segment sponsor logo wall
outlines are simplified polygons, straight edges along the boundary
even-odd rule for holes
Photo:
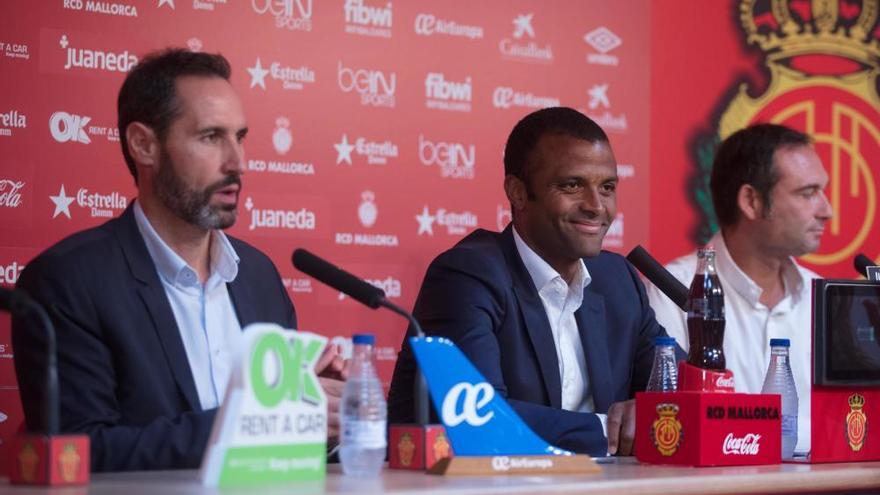
[[[126,73],[149,51],[171,45],[226,55],[232,65],[232,83],[243,102],[250,130],[245,143],[245,168],[237,223],[228,232],[255,245],[272,257],[295,304],[301,328],[344,340],[357,331],[377,333],[382,376],[388,381],[406,323],[388,312],[369,311],[290,267],[291,250],[306,247],[380,286],[400,305],[411,309],[429,261],[477,228],[504,229],[511,217],[502,186],[504,141],[513,124],[532,110],[559,104],[579,108],[605,123],[621,167],[619,228],[612,227],[608,248],[623,251],[647,240],[648,170],[648,1],[644,0],[609,7],[600,1],[564,0],[550,7],[543,2],[491,0],[473,8],[457,1],[405,2],[386,0],[55,0],[42,2],[13,2],[0,8],[3,16],[22,21],[0,36],[0,226],[11,235],[0,235],[0,284],[11,285],[34,255],[65,236],[120,215],[136,199],[136,188],[121,156],[115,106],[116,95]],[[2,373],[0,386],[15,386],[10,373]],[[8,319],[0,321],[0,336],[8,336]]]

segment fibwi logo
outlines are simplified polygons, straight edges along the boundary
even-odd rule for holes
[[[677,416],[679,409],[678,404],[668,403],[661,403],[656,406],[657,417],[652,424],[651,437],[654,445],[662,456],[672,456],[679,448],[682,438],[682,425]]]
[[[335,243],[338,245],[351,245],[381,247],[397,247],[399,244],[399,238],[394,234],[367,232],[337,232],[335,236]],[[366,229],[372,229],[375,225],[378,219],[379,211],[376,201],[376,196],[373,191],[367,190],[361,193],[361,201],[357,210],[357,217],[362,227]]]
[[[31,59],[28,45],[23,43],[18,43],[0,42],[0,52],[8,58],[27,60]]]
[[[0,114],[0,137],[9,137],[13,135],[14,130],[19,129],[23,129],[27,127],[27,118],[25,114],[21,113],[17,110],[13,109],[5,113]]]
[[[345,28],[345,33],[367,36],[389,38],[392,36],[393,11],[391,2],[390,1],[381,5],[374,5],[370,4],[365,0],[346,0],[343,9],[346,23]]]
[[[438,166],[442,178],[473,180],[475,176],[475,152],[476,148],[474,144],[467,145],[460,143],[438,141],[433,143],[420,133],[419,138],[419,157],[422,164],[426,166]]]
[[[245,208],[250,214],[250,223],[248,228],[251,232],[257,229],[311,231],[316,229],[316,216],[314,212],[304,207],[297,210],[273,209],[262,209],[256,207],[251,197],[247,197],[244,204]]]
[[[425,81],[426,107],[432,109],[467,112],[471,112],[472,90],[472,79],[468,75],[462,82],[451,81],[447,81],[444,73],[432,72],[427,74]]]
[[[63,4],[63,8],[68,10],[83,11],[89,13],[95,13],[107,15],[129,17],[138,17],[137,7],[128,3],[87,0],[64,0]]]
[[[380,70],[372,69],[354,69],[345,67],[340,60],[338,64],[337,80],[340,90],[346,93],[354,92],[360,95],[360,103],[365,106],[390,107],[395,107],[396,81],[396,74],[392,72],[387,75]]]
[[[588,98],[588,109],[585,113],[606,131],[618,131],[623,132],[628,130],[627,115],[622,113],[615,115],[611,112],[612,103],[608,95],[610,83],[593,84],[587,92]]]
[[[444,35],[446,36],[467,38],[471,40],[484,38],[484,29],[480,26],[460,24],[456,21],[441,19],[432,14],[425,13],[421,13],[416,16],[414,26],[415,33],[421,36]]]
[[[427,206],[424,206],[422,212],[415,216],[418,226],[417,236],[425,235],[434,236],[434,224],[437,223],[440,227],[445,227],[447,234],[460,236],[477,227],[478,223],[477,215],[469,211],[457,212],[449,211],[443,208],[437,209],[433,215]]]
[[[292,175],[315,175],[315,167],[313,163],[272,159],[266,160],[257,158],[247,160],[247,170],[260,173],[265,172]],[[278,117],[275,122],[275,128],[272,134],[272,144],[277,154],[282,156],[287,154],[293,145],[293,138],[290,128],[291,123],[289,119],[285,117]]]
[[[75,195],[68,197],[63,182],[58,194],[48,196],[54,206],[52,218],[57,218],[60,214],[72,220],[70,208],[72,204],[87,209],[92,218],[111,218],[126,208],[128,204],[127,197],[115,191],[105,194],[93,192],[86,188],[79,188]]]
[[[293,31],[312,31],[313,0],[251,0],[252,8],[254,12],[260,15],[267,15],[274,18],[276,27],[282,29],[287,29]]]
[[[509,59],[530,62],[549,63],[553,61],[553,52],[550,44],[539,45],[535,40],[536,35],[532,22],[534,17],[534,13],[518,14],[513,21],[514,30],[511,38],[503,38],[499,43],[499,50],[503,57]]]
[[[584,41],[599,53],[591,53],[586,56],[587,63],[608,66],[615,66],[619,65],[619,60],[617,56],[608,54],[622,44],[622,39],[605,26],[601,26],[584,35]]]
[[[386,165],[389,158],[397,158],[399,154],[398,146],[389,140],[381,141],[374,141],[361,137],[355,138],[353,144],[349,141],[347,134],[343,134],[340,142],[333,145],[337,153],[336,164],[342,164],[353,165],[352,156],[353,152],[362,157],[366,157],[366,163],[372,165]]]
[[[63,34],[59,40],[59,46],[66,52],[66,59],[63,69],[68,70],[78,69],[106,71],[109,72],[127,72],[137,64],[138,58],[127,50],[116,52],[90,48],[77,48],[72,45],[72,41],[67,34]]]
[[[864,445],[866,439],[867,425],[867,417],[863,411],[865,404],[865,399],[863,395],[857,393],[849,396],[848,403],[850,410],[846,416],[846,437],[850,447],[853,452],[857,452],[861,450]]]
[[[107,141],[115,142],[119,141],[118,129],[114,127],[97,126],[93,125],[87,127],[92,117],[73,114],[63,111],[57,111],[50,116],[49,123],[49,129],[53,139],[60,143],[66,143],[71,142],[83,144],[91,144],[91,136],[98,137],[106,137]]]
[[[539,96],[529,92],[518,91],[511,87],[496,87],[493,93],[493,107],[503,109],[508,109],[516,107],[525,108],[537,109],[560,106],[561,102],[558,98],[549,96]]]
[[[466,382],[460,382],[449,389],[442,402],[441,411],[443,422],[446,427],[455,427],[462,423],[475,427],[483,426],[493,418],[495,411],[489,408],[484,413],[483,409],[490,404],[495,395],[495,390],[488,382],[473,384]]]
[[[25,181],[6,179],[8,178],[0,178],[0,208],[17,208],[22,205],[22,191],[25,185]]]
[[[264,68],[260,57],[257,57],[253,67],[249,67],[246,69],[251,77],[250,90],[258,87],[263,90],[267,90],[266,77],[269,76],[274,81],[284,90],[292,90],[296,91],[303,90],[307,84],[314,84],[316,79],[314,70],[307,66],[293,67],[287,66],[277,61],[273,61],[268,64],[268,68]]]
[[[619,248],[623,246],[624,238],[624,216],[623,212],[618,212],[608,229],[602,243],[603,248]]]

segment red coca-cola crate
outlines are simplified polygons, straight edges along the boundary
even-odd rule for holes
[[[691,392],[662,393],[658,392],[643,392],[636,395],[636,423],[635,454],[638,460],[644,463],[701,466],[778,464],[781,459],[780,395]]]

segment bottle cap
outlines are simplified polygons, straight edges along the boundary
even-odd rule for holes
[[[356,345],[360,344],[365,345],[375,345],[375,336],[371,334],[355,334],[352,338],[353,344]]]
[[[770,347],[790,347],[790,341],[789,339],[781,338],[773,338],[771,339],[770,340]]]
[[[675,346],[675,340],[673,337],[665,336],[657,336],[654,341],[655,346]]]

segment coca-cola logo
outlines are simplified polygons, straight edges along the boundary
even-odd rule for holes
[[[724,375],[718,377],[715,384],[717,388],[724,388],[735,389],[733,376],[722,376]]]
[[[743,438],[735,437],[733,433],[729,433],[724,440],[722,451],[724,455],[749,455],[754,456],[758,455],[760,448],[760,443],[761,435],[757,434],[746,434]]]
[[[20,193],[25,184],[24,181],[14,181],[7,179],[0,179],[0,207],[16,208],[20,206],[22,202],[22,197]]]

